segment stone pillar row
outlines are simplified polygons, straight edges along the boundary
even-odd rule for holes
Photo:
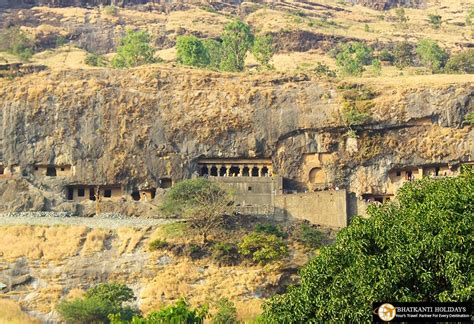
[[[251,166],[247,165],[217,164],[213,164],[215,165],[210,165],[206,166],[208,169],[209,175],[210,173],[212,168],[217,168],[217,176],[220,177],[221,168],[224,167],[226,168],[225,176],[229,177],[230,175],[230,170],[232,166],[240,168],[237,176],[243,176],[243,170],[246,166],[249,170],[249,176],[253,178],[252,172],[255,167],[258,168],[258,177],[262,177],[263,175],[263,167],[267,167],[268,171],[268,175],[271,176],[273,171],[271,166],[263,166],[253,165]]]

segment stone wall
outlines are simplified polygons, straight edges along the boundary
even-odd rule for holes
[[[341,228],[346,227],[348,223],[347,200],[347,192],[344,190],[333,190],[329,191],[324,191],[305,193],[278,195],[275,198],[275,207],[276,205],[275,216],[278,218],[291,218],[307,220],[314,224]]]

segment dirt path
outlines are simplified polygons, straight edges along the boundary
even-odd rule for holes
[[[84,226],[92,228],[102,228],[111,229],[123,227],[128,227],[141,228],[166,224],[176,222],[176,220],[170,219],[156,219],[132,217],[127,217],[122,215],[114,214],[99,215],[98,217],[84,217],[68,216],[68,214],[48,212],[17,212],[13,213],[0,213],[0,226],[19,225],[37,225],[52,226],[56,225],[77,226]]]

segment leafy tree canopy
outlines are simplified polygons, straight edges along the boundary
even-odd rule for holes
[[[254,37],[249,26],[241,21],[237,20],[229,23],[225,26],[224,31],[221,37],[222,39],[222,53],[221,70],[234,72],[239,71],[243,71],[245,58],[248,51],[252,46],[254,41]]]
[[[263,67],[267,68],[271,68],[270,61],[274,53],[272,36],[268,35],[260,36],[256,37],[254,43],[252,51],[255,58]]]
[[[177,51],[177,62],[185,65],[201,67],[209,65],[210,61],[209,54],[204,44],[200,39],[193,35],[188,35],[184,36],[178,36],[176,45]]]
[[[321,249],[320,255],[309,262],[301,271],[301,285],[290,287],[286,294],[274,297],[265,304],[263,317],[266,322],[279,323],[327,322],[369,322],[371,318],[371,304],[375,301],[468,301],[474,298],[474,286],[472,280],[474,243],[474,172],[466,169],[458,178],[432,179],[427,178],[408,183],[399,190],[398,202],[379,206],[370,206],[367,219],[356,217],[349,226],[338,234],[335,244]]]
[[[348,75],[360,76],[364,70],[364,65],[368,65],[371,64],[373,57],[373,49],[360,42],[351,42],[343,46],[342,50],[336,57],[336,64],[340,67],[343,74]]]
[[[430,69],[435,72],[439,72],[444,66],[448,58],[447,53],[434,41],[429,39],[425,39],[420,41],[416,49],[419,58],[421,63],[426,67]]]
[[[117,50],[117,54],[112,61],[112,66],[116,68],[128,68],[150,63],[156,62],[154,55],[155,51],[150,44],[150,39],[149,34],[145,31],[136,31],[128,29],[125,36],[120,40],[120,44]]]

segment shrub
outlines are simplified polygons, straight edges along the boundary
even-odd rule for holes
[[[450,73],[461,73],[474,74],[474,49],[472,48],[465,51],[456,54],[451,56],[445,66],[445,70]]]
[[[34,52],[34,44],[20,28],[16,27],[10,27],[0,33],[0,49],[8,52],[19,57],[23,61],[28,61],[32,56]]]
[[[441,25],[442,21],[442,16],[438,15],[430,14],[428,16],[428,21],[432,26],[435,29],[439,29]]]
[[[238,248],[235,244],[227,243],[216,243],[212,248],[212,258],[220,265],[224,265],[229,266],[238,264],[240,260],[240,256]]]
[[[274,53],[272,37],[269,35],[264,36],[260,36],[256,37],[253,46],[252,52],[255,58],[263,67],[267,68],[271,68],[270,61]]]
[[[203,323],[208,313],[208,306],[203,306],[193,309],[189,305],[184,299],[180,299],[176,304],[164,308],[159,311],[151,312],[146,318],[146,323],[189,323],[198,324]]]
[[[149,34],[145,31],[135,31],[128,29],[125,36],[120,40],[120,44],[117,50],[117,54],[112,61],[112,66],[115,68],[128,68],[150,63],[156,62],[154,55],[154,49],[150,45],[150,39]]]
[[[312,248],[319,248],[321,245],[323,237],[323,234],[316,228],[312,226],[305,223],[304,223],[300,226],[297,240],[302,243],[305,247]]]
[[[106,58],[103,56],[98,54],[92,53],[88,53],[85,59],[85,64],[92,66],[99,67],[103,67],[107,66],[108,62]]]
[[[253,230],[257,233],[272,234],[278,237],[283,238],[287,238],[288,234],[282,230],[280,226],[271,224],[257,224]]]
[[[178,36],[176,44],[177,54],[177,62],[184,65],[202,67],[209,65],[210,61],[209,54],[207,50],[202,41],[193,35],[187,35],[185,36]]]
[[[67,44],[68,40],[66,37],[62,36],[58,36],[56,39],[55,44],[56,42],[56,47],[60,47],[66,44]]]
[[[168,248],[168,243],[164,240],[159,239],[155,239],[149,243],[149,249],[150,251],[154,251],[166,248],[167,246]]]
[[[243,255],[251,258],[254,262],[259,263],[266,263],[284,258],[288,255],[288,249],[284,241],[280,238],[272,234],[270,235],[262,233],[251,233],[243,238],[242,242],[239,245],[239,252]]]
[[[382,72],[382,68],[381,61],[377,59],[374,59],[372,62],[371,69],[372,67],[372,73],[377,76],[380,76]]]
[[[396,19],[398,22],[401,28],[406,28],[407,26],[407,22],[409,21],[409,17],[407,16],[405,11],[404,8],[397,8],[395,11]]]
[[[237,310],[233,302],[232,302],[226,298],[223,298],[218,301],[217,305],[218,309],[216,314],[212,317],[212,319],[211,323],[214,324],[235,324],[239,323],[239,322],[237,318]]]
[[[472,113],[467,113],[464,118],[466,123],[473,125],[474,125],[474,112],[470,112]]]
[[[58,304],[57,309],[58,312],[64,320],[74,322],[84,323],[101,322],[105,322],[109,313],[113,311],[110,304],[107,301],[93,298],[87,298],[85,299],[75,299],[71,301],[63,301]]]
[[[470,9],[466,17],[466,25],[471,26],[473,24],[474,14],[474,8]]]
[[[411,44],[406,41],[404,41],[396,44],[393,54],[394,54],[394,58],[395,66],[400,69],[404,69],[404,68],[413,65],[414,48]]]
[[[368,107],[367,106],[361,107],[355,102],[349,101],[345,101],[342,106],[341,115],[343,121],[346,126],[350,128],[352,126],[364,124],[366,122],[370,119],[370,115],[365,111]]]
[[[209,58],[209,62],[208,67],[215,70],[219,70],[221,62],[222,54],[222,44],[218,41],[211,39],[204,39],[203,43],[208,53]]]
[[[395,61],[395,56],[391,52],[386,49],[384,49],[379,53],[378,58],[380,61],[392,63]]]
[[[472,301],[472,279],[473,255],[472,235],[474,228],[472,218],[474,211],[474,172],[465,168],[459,177],[439,179],[427,178],[405,184],[397,194],[397,205],[370,206],[367,218],[357,217],[352,220],[350,225],[338,233],[335,244],[321,249],[320,255],[314,258],[300,271],[301,283],[288,289],[285,294],[275,296],[263,305],[263,316],[266,323],[369,323],[372,318],[372,304],[374,300],[402,300],[406,302],[424,301],[429,302]]]
[[[446,63],[448,56],[446,52],[434,41],[429,39],[425,39],[420,41],[416,49],[416,51],[422,65],[430,69],[434,72],[439,72],[443,68]]]
[[[335,71],[331,70],[327,65],[319,62],[317,62],[315,68],[314,67],[314,72],[319,76],[323,76],[331,78],[335,78],[337,76]]]
[[[360,76],[364,70],[364,65],[370,64],[372,60],[372,49],[364,44],[360,42],[351,42],[351,43],[344,45],[341,52],[336,56],[336,64],[340,67],[343,74],[353,76]]]
[[[227,24],[221,37],[222,39],[222,58],[220,68],[224,71],[243,71],[245,58],[248,50],[252,47],[254,41],[254,37],[249,26],[241,21],[235,21]]]
[[[127,303],[136,300],[132,290],[125,285],[119,284],[100,284],[87,291],[84,298],[78,298],[71,301],[63,301],[58,304],[57,309],[60,315],[67,321],[84,323],[97,322],[107,322],[108,314],[118,314],[119,317],[125,320],[131,320],[131,318],[140,312],[128,306],[123,306],[123,303]]]
[[[105,6],[103,9],[105,14],[111,16],[117,16],[119,13],[119,8],[113,5],[108,5],[110,6]]]

